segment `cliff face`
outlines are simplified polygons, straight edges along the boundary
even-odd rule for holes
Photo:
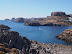
[[[24,25],[35,26],[67,26],[64,24],[62,23],[64,22],[60,23],[54,23],[46,21],[27,21],[29,22],[24,22]]]
[[[70,14],[68,15],[72,17],[72,14]]]
[[[40,18],[34,21],[29,20],[24,22],[24,25],[35,26],[71,26],[72,25],[72,21],[69,20],[69,18],[70,16],[65,14],[65,12],[53,12],[52,11],[51,16],[47,16],[46,18]]]
[[[24,22],[24,25],[35,26],[66,26],[70,25],[70,22],[68,21],[62,21],[67,18],[69,17],[61,16],[46,16],[48,17],[41,20],[33,21],[29,20]],[[61,19],[62,19],[62,20],[61,21]]]
[[[35,26],[39,26],[42,25],[38,22],[36,21],[26,21],[25,20],[24,25]]]
[[[53,12],[52,11],[51,16],[66,16],[65,12]]]
[[[18,18],[14,20],[16,21],[14,22],[20,22],[20,23],[24,22],[24,18]]]

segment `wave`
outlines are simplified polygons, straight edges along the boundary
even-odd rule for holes
[[[39,30],[48,31],[46,30],[39,28]]]

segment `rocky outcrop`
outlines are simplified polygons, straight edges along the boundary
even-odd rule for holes
[[[0,51],[3,51],[0,53],[4,53],[5,52],[6,54],[6,51],[4,51],[5,49],[6,48],[10,49],[14,48],[19,49],[19,51],[22,53],[20,50],[23,50],[25,54],[26,53],[28,52],[29,54],[29,50],[31,43],[26,37],[21,37],[18,32],[13,31],[9,31],[10,28],[9,27],[4,25],[0,25],[0,39],[1,47],[3,43],[3,48],[0,47]],[[15,51],[16,51],[16,50],[15,49]],[[11,51],[10,50],[10,52],[11,52]],[[5,47],[5,48],[4,48],[4,47]]]
[[[25,20],[24,25],[35,26],[39,26],[42,25],[38,22],[36,21],[26,21]]]
[[[20,50],[15,48],[9,49],[10,48],[5,48],[5,46],[4,45],[0,43],[0,54],[25,54]]]
[[[70,14],[68,15],[72,17],[72,14]]]
[[[0,29],[8,29],[6,30],[10,29],[10,27],[0,24]]]
[[[27,44],[30,42],[26,42],[30,40],[25,40],[23,36],[23,38],[20,36],[19,35],[17,32],[11,31],[2,31],[4,32],[0,32],[0,43],[4,43],[5,46],[10,48],[14,48],[21,49],[24,47],[29,47],[25,45],[29,45],[31,44]]]
[[[16,18],[14,22],[20,22],[20,23],[24,22],[24,18]]]
[[[39,18],[35,21],[29,20],[27,22],[27,19],[24,23],[24,25],[35,26],[71,26],[72,25],[72,21],[69,19],[71,16],[65,14],[65,12],[53,12],[52,11],[51,16],[47,16],[46,18]]]
[[[54,23],[47,21],[27,21],[23,23],[25,24],[23,25],[35,26],[67,26],[64,24],[58,23]]]
[[[5,19],[6,21],[10,21],[10,19]]]
[[[30,41],[25,37],[21,37],[18,32],[12,31],[7,30],[10,29],[9,27],[4,25],[0,25],[0,43],[4,44],[4,46],[11,49],[12,48],[16,48],[22,50],[23,46],[25,49],[30,47]]]
[[[51,16],[66,16],[65,12],[53,12],[52,11]]]
[[[55,37],[62,40],[64,40],[70,42],[72,42],[72,29],[68,29],[66,30],[59,35]]]
[[[14,22],[15,20],[15,18],[13,18],[10,20]]]

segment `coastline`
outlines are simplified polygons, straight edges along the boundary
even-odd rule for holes
[[[0,53],[5,54],[12,54],[10,53],[15,54],[13,53],[20,54],[61,54],[59,53],[64,54],[71,54],[72,52],[72,46],[68,45],[67,47],[67,45],[59,44],[51,44],[53,43],[47,44],[36,41],[32,40],[30,40],[25,37],[20,36],[18,32],[13,31],[9,31],[9,29],[4,30],[6,29],[4,28],[9,28],[9,27],[4,25],[0,25],[1,26],[2,26],[0,30]]]

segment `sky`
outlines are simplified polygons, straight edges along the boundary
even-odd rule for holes
[[[33,17],[37,18],[38,17],[44,17],[52,15],[51,14],[51,12],[59,12],[57,11],[61,12],[65,12],[67,14],[72,14],[72,0],[0,0],[0,20],[6,19],[6,18],[10,19],[14,17],[15,18],[21,17],[25,18],[29,18]]]

